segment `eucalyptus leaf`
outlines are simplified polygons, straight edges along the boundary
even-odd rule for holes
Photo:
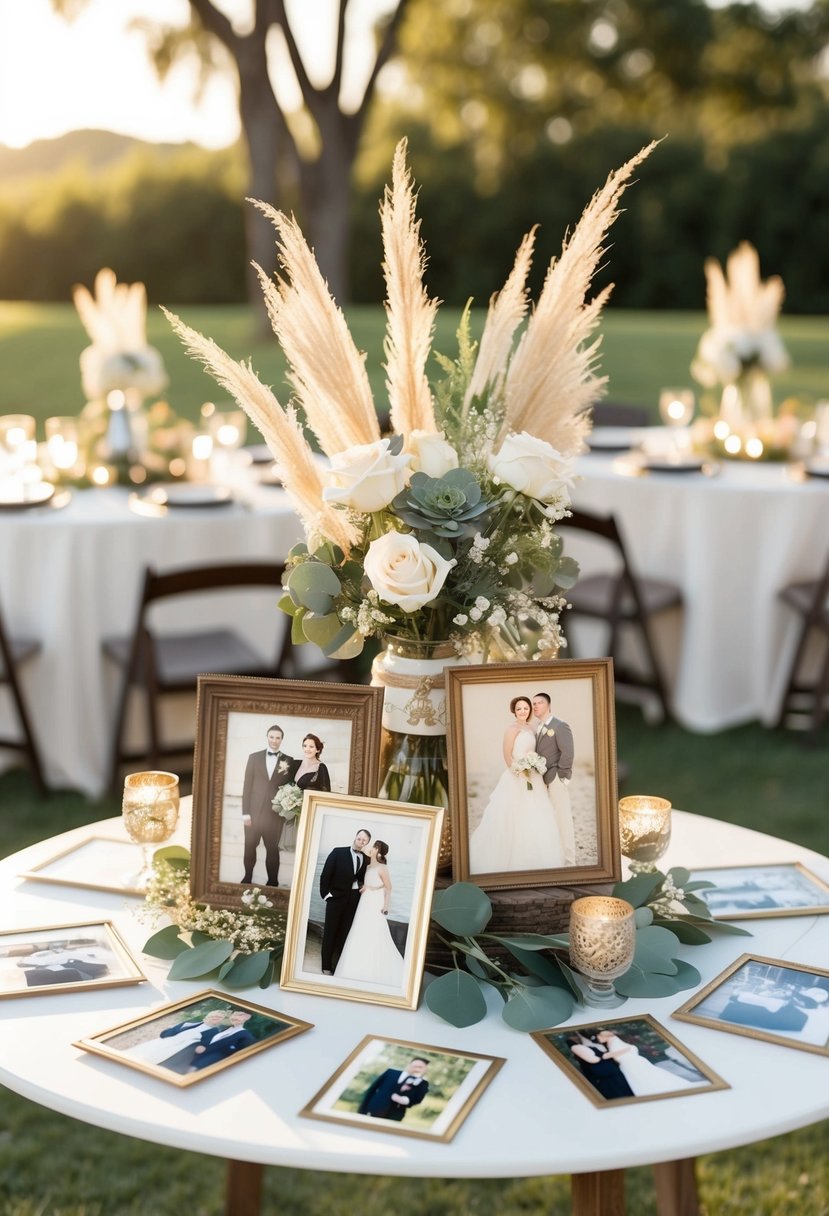
[[[658,872],[637,875],[623,882],[615,884],[612,893],[614,897],[623,899],[630,903],[635,908],[646,904],[656,893],[664,880],[664,876]]]
[[[289,550],[288,557],[288,561],[293,562],[300,558],[308,557],[308,548],[306,542],[298,542]]]
[[[480,1022],[486,1016],[486,1003],[478,981],[466,972],[455,970],[436,979],[429,984],[425,992],[425,1002],[430,1011],[456,1027],[462,1028]]]
[[[713,882],[708,880],[694,880],[683,884],[683,890],[686,892],[691,892],[704,889],[715,889],[717,885]]]
[[[303,629],[307,639],[324,650],[341,632],[343,627],[336,613],[333,612],[323,616],[307,612],[303,619]]]
[[[492,912],[491,902],[486,894],[475,884],[460,882],[434,894],[431,911],[432,919],[451,933],[460,936],[475,936],[483,931],[491,918]]]
[[[691,913],[703,917],[711,917],[711,913],[706,901],[693,894],[687,893],[682,901],[683,906]]]
[[[524,933],[505,936],[507,935],[486,934],[488,939],[504,945],[511,950],[516,947],[523,950],[536,951],[547,949],[567,949],[569,945],[569,937],[565,935],[552,935]]]
[[[293,645],[300,645],[307,641],[304,630],[304,619],[307,614],[307,610],[303,607],[297,606],[294,611],[291,626],[291,641]]]
[[[340,593],[340,582],[336,573],[326,564],[316,561],[308,561],[294,567],[287,578],[286,587],[294,603],[320,615],[325,615],[331,610],[333,597]]]
[[[668,928],[684,945],[704,945],[711,941],[710,935],[697,925],[683,920],[657,918],[654,922],[656,925]]]
[[[676,866],[668,870],[667,876],[676,888],[687,889],[686,885],[690,879],[690,872],[686,867]]]
[[[232,965],[223,977],[225,986],[229,988],[240,989],[249,987],[258,983],[272,965],[270,951],[265,950],[249,954],[237,955],[232,961]]]
[[[142,952],[148,956],[164,960],[173,960],[182,952],[191,949],[179,935],[179,927],[175,925],[170,925],[152,935],[142,948]]]
[[[634,921],[637,929],[647,927],[654,922],[654,913],[648,906],[640,906],[635,909],[634,916]]]
[[[276,961],[272,952],[268,966],[259,981],[259,988],[266,989],[273,983],[276,966]]]
[[[190,933],[190,943],[191,947],[214,940],[212,936],[209,934],[199,930],[192,930]]]
[[[163,861],[175,868],[186,868],[190,863],[190,854],[188,850],[182,846],[176,845],[172,845],[163,847],[153,852],[153,863],[159,861]]]
[[[730,922],[717,920],[707,922],[707,926],[719,933],[728,935],[749,936],[753,936],[750,930],[736,925]]]
[[[278,602],[278,608],[283,612],[292,617],[295,615],[298,607],[294,602],[291,596],[287,592],[282,595]]]
[[[542,1030],[565,1021],[573,1013],[574,1001],[569,992],[557,987],[541,987],[524,989],[511,994],[502,1011],[502,1019],[514,1029],[529,1032]]]
[[[525,950],[518,946],[512,946],[511,952],[517,960],[530,974],[539,978],[548,985],[554,987],[569,988],[568,980],[563,974],[557,957],[552,959],[535,950]]]
[[[565,590],[569,589],[574,586],[579,576],[579,568],[578,563],[571,557],[565,556],[561,558],[555,577],[555,582],[558,587]]]
[[[676,974],[676,965],[672,957],[678,947],[678,940],[675,934],[663,927],[652,925],[636,931],[634,965],[647,972],[656,972],[664,974]]]
[[[576,1000],[577,1004],[582,1005],[584,1002],[583,995],[583,991],[576,978],[575,973],[571,967],[559,957],[557,961],[562,974],[566,980],[570,989]]]
[[[481,980],[488,980],[489,974],[485,967],[474,954],[468,953],[465,957],[465,965],[472,975]]]
[[[225,977],[233,967],[235,962],[235,958],[231,957],[218,969],[217,978],[221,982]]]
[[[631,997],[646,997],[655,998],[669,996],[697,985],[701,982],[700,974],[696,969],[680,960],[673,960],[676,967],[676,974],[660,974],[653,972],[644,972],[634,966],[625,975],[614,981],[614,987],[620,995]]]
[[[180,954],[173,962],[168,975],[171,980],[191,979],[203,976],[215,970],[228,959],[233,951],[233,943],[223,940],[208,940]]]
[[[345,624],[337,637],[322,650],[329,657],[341,660],[347,660],[357,657],[362,651],[364,647],[364,637],[353,626]]]

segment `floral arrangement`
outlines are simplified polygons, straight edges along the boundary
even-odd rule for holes
[[[513,656],[552,656],[564,644],[557,619],[578,568],[563,552],[554,524],[567,512],[573,459],[590,427],[590,409],[606,384],[595,369],[599,339],[593,336],[610,289],[585,300],[626,183],[653,144],[610,175],[551,264],[532,312],[526,286],[535,233],[525,235],[504,288],[491,299],[480,343],[471,341],[468,310],[459,325],[457,358],[436,355],[443,377],[432,389],[426,375],[438,305],[424,288],[425,255],[415,214],[415,194],[403,140],[395,151],[392,173],[381,207],[386,293],[386,373],[392,435],[382,435],[363,360],[294,219],[257,202],[277,229],[282,276],[273,281],[259,270],[270,321],[288,361],[295,401],[284,407],[246,364],[237,362],[172,314],[167,316],[189,350],[250,415],[271,448],[283,485],[304,524],[307,541],[291,552],[281,607],[293,617],[293,640],[315,642],[329,657],[350,658],[360,653],[367,638],[387,634],[417,640],[453,640],[457,650]],[[298,406],[331,465],[321,471],[300,423]]]
[[[297,819],[301,811],[304,795],[302,790],[296,784],[286,784],[278,788],[273,798],[272,803],[273,810],[290,823]]]
[[[516,775],[526,774],[527,779],[526,783],[528,791],[533,788],[530,776],[534,771],[543,775],[548,767],[545,759],[535,751],[531,751],[513,761],[511,765],[511,771]]]
[[[82,386],[88,401],[104,401],[109,393],[135,391],[142,397],[159,395],[167,385],[168,379],[160,353],[147,343],[146,330],[147,300],[144,283],[118,284],[114,271],[104,267],[96,275],[93,294],[80,284],[73,289],[73,302],[92,343],[80,355]]]

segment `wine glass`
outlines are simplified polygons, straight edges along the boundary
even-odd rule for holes
[[[175,774],[159,771],[147,771],[127,775],[125,780],[122,807],[122,816],[125,829],[130,838],[142,847],[142,865],[139,871],[129,876],[129,885],[137,889],[145,888],[152,875],[152,847],[169,839],[175,830],[178,819],[180,795],[178,778]]]
[[[584,996],[588,1004],[605,1008],[618,1007],[625,1000],[615,992],[613,981],[629,970],[634,958],[636,930],[634,910],[631,904],[622,899],[600,896],[590,896],[574,900],[570,908],[569,931],[569,951],[571,964],[587,981]]]
[[[689,446],[689,427],[695,410],[695,395],[693,389],[683,388],[666,388],[660,391],[659,410],[662,421],[673,433],[676,451],[686,451]]]
[[[620,799],[618,805],[621,852],[628,858],[631,874],[655,872],[655,864],[666,851],[671,838],[671,802],[663,798],[650,796],[632,795]]]

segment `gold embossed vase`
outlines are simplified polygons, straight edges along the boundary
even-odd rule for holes
[[[635,916],[633,906],[625,900],[612,897],[589,896],[574,900],[571,905],[569,929],[571,965],[586,979],[585,1001],[590,1005],[608,1008],[622,1004],[624,999],[615,992],[613,981],[627,972],[632,964],[635,950]]]

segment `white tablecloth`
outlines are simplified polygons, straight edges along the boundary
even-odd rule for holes
[[[822,480],[794,481],[782,464],[724,462],[716,476],[693,473],[625,474],[619,458],[593,453],[580,458],[573,504],[588,511],[616,515],[636,573],[671,580],[682,588],[685,608],[667,616],[658,640],[668,671],[676,717],[692,730],[713,731],[751,720],[773,721],[795,637],[795,616],[777,600],[777,592],[789,582],[817,577],[829,551],[829,482]],[[608,563],[575,533],[568,548],[587,571]]]
[[[100,652],[103,637],[132,633],[145,564],[163,570],[219,561],[281,560],[301,535],[301,527],[282,490],[251,485],[245,488],[244,502],[224,507],[174,508],[162,517],[141,516],[130,509],[128,489],[76,491],[65,509],[31,509],[0,514],[0,601],[9,632],[40,638],[43,651],[21,669],[21,678],[50,786],[76,788],[92,796],[100,795],[106,781],[119,674]],[[274,653],[281,617],[271,592],[248,592],[242,605],[237,592],[230,618],[228,604],[191,601],[184,610],[174,613],[169,605],[161,622],[178,628],[232,622],[267,656]],[[0,734],[15,729],[6,690],[0,690]]]

